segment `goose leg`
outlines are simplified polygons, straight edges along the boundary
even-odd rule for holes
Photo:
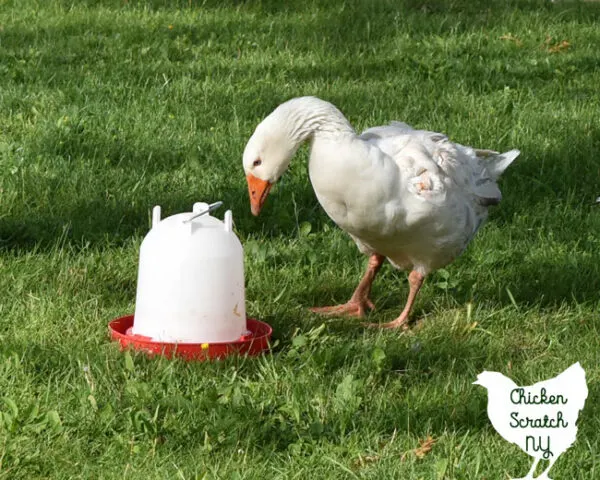
[[[328,316],[342,316],[364,317],[367,309],[374,309],[374,305],[369,297],[373,281],[377,273],[380,269],[385,259],[384,255],[372,254],[369,259],[367,269],[364,275],[349,301],[344,304],[334,306],[318,307],[309,309],[314,313],[322,314]]]
[[[425,276],[414,270],[412,270],[408,277],[410,289],[406,305],[398,318],[391,322],[382,324],[372,323],[366,325],[372,327],[391,329],[398,328],[408,329],[409,315],[415,300],[424,280]]]

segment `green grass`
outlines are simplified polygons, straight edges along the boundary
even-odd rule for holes
[[[587,371],[590,395],[580,418],[578,441],[552,469],[554,478],[598,479],[599,375],[600,209],[590,205],[599,194],[600,5],[574,2],[368,1],[93,2],[94,1],[0,1],[0,479],[53,478],[223,478],[304,478],[493,479],[526,474],[531,459],[495,433],[486,416],[486,391],[470,384],[482,369],[499,370],[525,385],[550,377],[579,360]],[[395,119],[448,134],[461,143],[503,150],[518,147],[523,153],[502,179],[503,201],[461,259],[426,281],[413,316],[423,321],[409,334],[365,330],[354,320],[324,321],[307,312],[307,307],[347,300],[365,264],[352,242],[323,214],[308,183],[304,148],[257,220],[250,215],[241,159],[244,144],[261,118],[286,98],[314,94],[338,104],[358,130]],[[274,350],[262,358],[195,364],[124,354],[107,338],[107,322],[134,309],[138,247],[149,226],[149,208],[160,203],[165,215],[188,210],[197,200],[223,200],[233,211],[238,233],[245,246],[248,312],[274,326]],[[375,285],[376,322],[396,317],[408,291],[404,274],[386,267]],[[423,459],[407,453],[430,435],[439,441]],[[550,51],[566,39],[569,48]]]

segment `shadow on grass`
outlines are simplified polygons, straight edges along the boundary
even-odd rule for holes
[[[429,276],[410,317],[414,321],[435,322],[435,318],[427,318],[435,309],[435,298],[451,297],[452,303],[463,306],[472,301],[498,304],[498,308],[510,306],[515,302],[519,308],[538,307],[545,309],[556,308],[565,303],[578,304],[597,301],[600,288],[600,259],[597,254],[588,259],[585,255],[574,255],[570,258],[557,260],[516,262],[510,267],[499,267],[499,278],[492,283],[479,283],[475,286],[473,280],[467,277],[461,279],[458,287],[445,291],[437,288],[433,285],[437,280],[434,273]],[[397,317],[404,306],[408,295],[408,286],[403,273],[398,273],[394,278],[381,281],[375,280],[375,287],[372,297],[377,310],[368,314],[368,321],[385,323]],[[331,285],[322,285],[317,288],[299,294],[296,299],[301,305],[312,306],[334,305],[346,302],[352,294],[354,286],[345,288]],[[343,332],[346,324],[360,324],[357,320],[335,321]],[[357,286],[363,271],[356,271],[356,280]],[[384,268],[393,268],[387,264]],[[467,264],[461,268],[468,268]]]
[[[97,172],[107,169],[118,184],[101,186],[96,193],[113,189],[119,193],[89,198],[86,191],[62,201],[61,206],[49,212],[41,208],[31,216],[0,217],[0,249],[4,251],[53,248],[59,242],[75,245],[119,245],[134,235],[147,232],[149,208],[160,203],[165,211],[177,212],[189,210],[194,200],[220,199],[235,212],[237,229],[242,239],[259,233],[266,238],[295,236],[299,222],[309,222],[317,233],[329,221],[317,202],[305,174],[289,173],[284,187],[273,193],[260,219],[251,218],[241,168],[236,171],[236,180],[221,172],[210,185],[197,190],[169,183],[168,176],[179,172],[186,161],[196,162],[189,175],[202,175],[204,169],[214,167],[210,159],[219,158],[219,152],[206,143],[202,145],[203,153],[199,157],[195,145],[152,147],[140,145],[133,138],[123,137],[115,139],[99,125],[97,131],[89,131],[78,125],[70,130],[50,129],[37,141],[35,153],[44,157],[89,158],[98,163],[100,151],[107,164],[96,166]],[[421,37],[453,30],[472,32],[497,20],[498,14],[515,12],[560,11],[564,13],[563,21],[586,19],[600,18],[598,5],[557,6],[543,1],[494,3],[482,2],[406,1],[401,3],[379,2],[377,10],[365,12],[361,2],[345,2],[344,6],[319,3],[319,14],[305,24],[285,17],[272,34],[290,39],[292,49],[299,51],[310,49],[316,36],[323,35],[332,52],[345,53],[351,45],[362,46],[361,42],[377,45],[404,29],[418,29]],[[519,175],[508,172],[504,181],[508,199],[511,191],[521,195],[500,205],[493,218],[507,222],[516,213],[532,211],[552,200],[561,209],[561,200],[576,190],[587,196],[595,186],[582,183],[580,177],[572,174],[573,152],[580,157],[578,169],[595,171],[595,153],[600,131],[596,130],[570,138],[570,144],[549,154],[538,151],[523,152],[529,161],[515,164],[514,169]],[[89,58],[90,47],[98,47],[113,34],[120,33],[120,27],[107,20],[95,25],[95,35],[87,35],[91,27],[86,23],[69,25],[67,30],[44,30],[45,37],[64,42],[65,50],[49,43],[42,53],[45,61],[35,69],[17,55],[6,57],[8,64],[17,74],[13,81],[28,85],[50,77],[56,86],[64,86],[84,78],[81,71],[73,79],[67,66]],[[597,295],[598,283],[588,281],[597,264],[579,266],[567,263],[514,264],[505,279],[517,302],[541,301],[543,305],[555,305],[576,295],[581,302]],[[431,74],[415,55],[394,59],[358,61],[343,57],[331,64],[307,67],[298,65],[289,69],[290,75],[301,82],[339,78],[377,79],[382,73],[397,69],[408,69],[423,77]],[[511,82],[523,88],[532,88],[555,77],[555,73],[542,64],[516,72],[501,69],[493,75],[478,63],[465,63],[460,74],[468,79],[491,78],[488,88],[495,89]],[[218,17],[208,25],[186,27],[183,32],[194,46],[202,44],[221,26],[230,37],[220,46],[226,49],[236,45],[235,32],[259,30],[265,26],[259,17],[249,19],[242,15],[234,18]],[[310,10],[305,2],[243,2],[229,1],[228,5],[273,14]],[[3,32],[3,46],[8,50],[39,41],[40,33],[32,29],[26,33],[7,25]],[[158,184],[146,184],[139,193],[120,192],[127,178],[132,187],[142,165],[147,165],[148,176],[168,178]],[[148,30],[135,24],[124,33],[121,41],[139,48],[146,44]],[[579,72],[591,70],[595,64],[593,57],[564,59],[564,65]],[[352,291],[331,290],[311,297],[317,304],[334,299],[342,303]],[[169,51],[165,60],[180,65],[194,60],[187,53]],[[540,175],[537,161],[543,157],[552,173],[533,184],[529,181]],[[396,22],[380,20],[367,34],[369,15],[382,19],[399,14],[407,14]],[[163,2],[132,2],[133,7],[147,5],[162,9],[174,8],[174,4]],[[143,62],[128,69],[131,81],[142,73]],[[255,78],[268,66],[249,66],[248,76]],[[484,286],[479,289],[482,295],[496,298],[497,290]],[[396,306],[400,309],[407,291],[399,286]],[[352,104],[341,92],[333,101]],[[222,8],[222,4],[207,2],[202,8]],[[163,31],[167,39],[174,40],[179,33]],[[468,292],[457,295],[457,302],[467,301]],[[73,43],[69,37],[86,37],[81,43]],[[557,216],[555,226],[562,225],[566,219]],[[428,17],[411,27],[411,20]],[[252,90],[242,94],[248,98],[256,93]],[[281,100],[270,98],[271,108]],[[292,25],[296,36],[285,31]],[[189,6],[187,1],[180,4],[181,8]],[[428,305],[418,307],[427,311]]]
[[[566,15],[579,17],[580,11],[599,11],[585,2],[568,2],[564,5],[542,0],[524,0],[496,1],[479,0],[475,1],[465,0],[384,0],[365,4],[364,0],[351,0],[340,3],[334,2],[322,2],[318,0],[295,0],[284,2],[276,0],[132,0],[125,2],[118,0],[107,1],[93,0],[82,0],[80,4],[90,7],[99,6],[126,9],[145,9],[157,11],[167,11],[180,10],[184,11],[224,9],[230,8],[246,11],[253,11],[267,14],[330,11],[341,14],[348,12],[362,11],[366,14],[374,12],[388,14],[400,11],[425,15],[435,14],[452,15],[464,15],[470,17],[477,17],[483,14],[496,15],[512,11],[529,12],[547,11],[562,12]],[[61,0],[55,3],[69,9],[73,4],[66,0]]]
[[[241,14],[232,18],[217,16],[206,25],[185,27],[182,33],[192,45],[203,45],[216,30],[229,36],[216,45],[228,48],[236,45],[235,32],[260,31],[265,26],[261,17],[248,17],[244,12],[257,11],[275,15],[288,12],[313,11],[316,5],[319,14],[302,23],[286,16],[268,28],[275,28],[269,35],[288,39],[292,50],[311,50],[316,36],[326,38],[328,50],[342,54],[348,52],[349,46],[376,45],[408,28],[421,37],[451,31],[477,32],[485,25],[497,22],[499,13],[558,11],[565,13],[560,21],[600,17],[600,8],[589,4],[564,7],[543,1],[506,2],[430,1],[379,2],[373,8],[365,9],[363,2],[323,3],[260,1],[231,1],[224,4],[217,2],[130,2],[127,6],[115,1],[114,8],[148,7],[160,10],[242,7]],[[117,241],[147,228],[147,211],[155,203],[163,203],[177,211],[188,207],[196,192],[154,192],[152,198],[137,196],[135,209],[128,205],[129,200],[117,199],[112,206],[103,199],[70,199],[61,213],[46,216],[43,211],[31,217],[1,220],[0,233],[3,243],[0,248],[8,249],[52,244],[68,224],[67,242],[105,242],[107,237]],[[140,49],[148,43],[148,30],[135,22],[126,29],[108,18],[92,21],[45,28],[43,36],[35,29],[24,32],[7,24],[3,31],[3,45],[8,51],[38,42],[44,62],[34,67],[25,61],[32,52],[6,56],[7,66],[16,72],[25,69],[22,78],[14,80],[28,85],[45,78],[62,87],[85,80],[85,72],[62,67],[76,65],[79,60],[97,62],[103,52],[108,66],[112,67],[110,47],[100,48],[118,32],[121,43]],[[36,145],[37,154],[74,158],[106,159],[105,169],[122,168],[126,177],[140,175],[140,166],[154,155],[149,176],[176,171],[186,159],[196,157],[195,144],[181,147],[149,148],[137,144],[135,138],[121,137],[114,138],[99,125],[97,131],[89,132],[79,125],[65,133],[51,128]],[[296,220],[314,222],[317,228],[327,219],[317,205],[310,187],[291,181],[298,208],[294,215],[289,214],[290,202],[273,196],[262,220],[250,219],[241,181],[233,188],[224,181],[209,193],[222,199],[236,212],[238,227],[243,235],[252,233],[259,225],[264,235],[284,235],[295,231]],[[420,62],[418,53],[393,59],[372,60],[367,57],[359,61],[342,55],[336,62],[311,66],[296,65],[289,68],[289,74],[299,82],[328,81],[334,78],[376,79],[389,70],[409,71],[418,76],[431,76],[430,67]],[[514,82],[522,88],[534,87],[556,75],[542,63],[519,72],[482,70],[490,66],[464,61],[459,72],[450,74],[475,81],[483,77],[492,82],[487,88],[494,90]],[[127,66],[124,73],[134,86],[140,77],[148,76],[146,62],[140,61]],[[595,68],[594,58],[573,58],[565,60],[566,66],[580,72]],[[195,65],[193,55],[174,51],[165,58],[166,63]],[[554,186],[557,196],[578,184],[579,180],[555,176]],[[269,65],[243,65],[249,78],[259,78]],[[343,111],[355,103],[341,95],[332,94],[331,100],[338,102]],[[11,106],[27,116],[32,105],[25,103]],[[167,43],[175,40],[180,32],[162,31]],[[255,91],[239,92],[243,98],[255,97]],[[265,112],[282,100],[275,95]],[[202,145],[213,158],[218,157],[208,146]],[[105,5],[91,0],[86,6]],[[290,35],[287,29],[291,26],[298,35]],[[377,27],[366,30],[371,20]],[[544,193],[533,190],[531,197]],[[206,73],[201,69],[197,73],[203,78]],[[448,59],[442,59],[440,65],[447,65]],[[82,42],[73,42],[71,38],[80,38]],[[208,165],[199,159],[198,166]],[[36,71],[31,78],[27,70]],[[97,52],[92,60],[90,50]],[[491,52],[501,57],[503,52]],[[168,191],[168,184],[161,187]]]

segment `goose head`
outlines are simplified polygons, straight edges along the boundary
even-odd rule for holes
[[[249,191],[252,212],[256,217],[260,212],[270,190],[288,168],[291,160],[301,143],[301,139],[294,138],[284,111],[278,108],[261,122],[257,127],[246,145],[243,155],[243,164]]]
[[[302,143],[318,134],[322,136],[355,135],[354,131],[344,116],[333,104],[312,96],[305,96],[291,99],[280,105],[258,125],[246,146],[243,156],[243,163],[249,190],[252,212],[255,216],[259,214],[270,190],[287,169],[293,156]]]

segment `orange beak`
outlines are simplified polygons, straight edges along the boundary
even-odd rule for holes
[[[251,207],[251,211],[254,216],[258,216],[265,202],[267,196],[272,186],[273,185],[269,182],[258,178],[252,174],[248,174],[246,178],[247,180],[250,199]]]

